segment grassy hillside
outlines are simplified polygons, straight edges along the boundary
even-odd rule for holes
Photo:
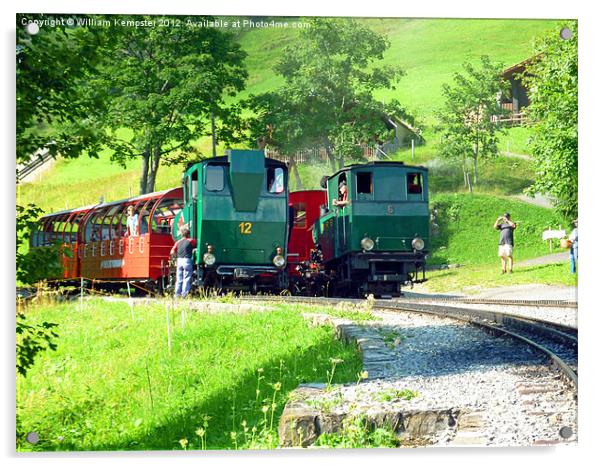
[[[541,239],[542,232],[549,227],[557,228],[560,224],[566,229],[570,229],[566,223],[562,225],[562,221],[549,209],[527,204],[523,202],[495,196],[474,194],[442,194],[431,197],[431,207],[438,212],[436,223],[440,226],[440,235],[433,237],[433,251],[431,263],[455,263],[465,265],[487,264],[493,262],[497,263],[497,255],[499,232],[493,229],[494,221],[505,212],[510,212],[514,221],[518,223],[515,233],[515,260],[519,261],[550,253],[548,244]]]
[[[467,61],[476,63],[481,55],[488,55],[507,66],[530,57],[533,38],[554,27],[557,21],[543,20],[410,19],[380,19],[366,18],[360,20],[376,32],[386,35],[392,43],[382,63],[402,67],[407,73],[396,90],[381,93],[377,97],[388,99],[395,97],[412,109],[429,116],[433,110],[441,105],[441,86],[450,80],[454,72],[461,70],[462,63]],[[241,33],[239,39],[243,47],[249,54],[247,61],[250,77],[246,93],[256,93],[271,89],[282,82],[271,71],[284,47],[294,43],[294,37],[290,31],[271,29],[254,29]]]
[[[374,30],[388,36],[391,46],[384,57],[384,63],[401,66],[407,73],[395,91],[388,91],[377,96],[384,99],[397,98],[428,123],[433,122],[433,112],[441,103],[441,84],[448,82],[464,61],[475,61],[484,53],[496,60],[508,65],[529,57],[533,38],[554,26],[556,21],[530,20],[390,19],[359,19]],[[20,185],[18,189],[18,203],[35,202],[48,211],[70,208],[97,202],[102,195],[107,201],[138,194],[138,179],[141,162],[133,159],[124,169],[110,162],[106,152],[98,159],[90,159],[84,156],[75,160],[61,160],[45,174],[41,182]],[[264,28],[241,31],[237,38],[248,53],[247,64],[250,73],[247,88],[238,98],[272,89],[283,83],[272,71],[285,46],[294,44],[296,31]],[[526,161],[502,160],[483,166],[483,183],[478,190],[500,194],[515,194],[528,185],[532,172]],[[456,169],[437,162],[428,162],[436,157],[436,135],[427,128],[427,145],[416,149],[416,160],[411,160],[409,151],[402,151],[394,157],[410,163],[431,164],[433,190],[439,192],[462,189]],[[512,128],[500,141],[500,149],[518,153],[527,153],[528,130],[524,128]],[[182,166],[160,167],[157,182],[157,190],[179,185]],[[329,171],[328,166],[302,167],[302,176],[305,188],[316,187],[321,176]],[[197,145],[201,153],[210,153],[209,140],[200,140]]]

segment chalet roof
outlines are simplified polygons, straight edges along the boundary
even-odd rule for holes
[[[527,66],[540,58],[542,54],[541,53],[530,57],[503,70],[501,74],[504,78],[509,79],[516,74],[520,74],[524,72]]]
[[[399,117],[395,116],[386,116],[387,123],[393,127],[393,128],[397,128],[398,126],[402,126],[414,133],[417,134],[420,132],[409,123]]]

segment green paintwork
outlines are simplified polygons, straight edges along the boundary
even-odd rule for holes
[[[252,212],[256,211],[261,190],[265,177],[265,168],[264,155],[262,151],[244,150],[228,150],[229,170],[231,183],[233,204],[235,210],[240,211]]]
[[[361,240],[367,236],[376,242],[373,251],[394,251],[409,252],[413,251],[411,243],[416,236],[425,240],[425,251],[429,251],[428,171],[422,167],[407,166],[400,163],[376,163],[353,166],[339,171],[329,178],[327,183],[330,211],[317,222],[314,238],[319,240],[326,258],[339,257],[347,253],[361,251]],[[342,173],[346,178],[350,205],[341,208],[333,205],[332,201],[338,197],[338,188]],[[420,173],[422,177],[422,194],[408,194],[407,173]],[[357,193],[357,173],[368,173],[372,173],[372,193]]]
[[[269,193],[267,187],[267,164],[276,162],[265,159],[262,151],[237,151],[236,156],[214,158],[205,160],[190,167],[184,175],[185,206],[182,212],[182,223],[193,225],[191,236],[197,240],[197,252],[195,262],[200,263],[208,245],[212,245],[217,265],[271,265],[277,247],[282,247],[285,254],[288,231],[288,181],[286,168],[283,164],[285,190],[278,194]],[[207,165],[218,165],[223,167],[224,179],[224,188],[220,191],[208,191],[204,183]],[[197,198],[189,196],[187,186],[196,170],[198,177]],[[261,175],[257,174],[257,159],[261,159]],[[231,160],[236,160],[234,171],[231,167]],[[250,161],[240,161],[240,157],[248,157]],[[243,201],[239,200],[236,196],[244,194]],[[245,183],[250,183],[254,186],[250,189]],[[175,225],[179,221],[179,217],[175,217]],[[251,204],[256,206],[250,211]],[[239,201],[243,203],[243,210]],[[237,183],[243,184],[240,188]]]

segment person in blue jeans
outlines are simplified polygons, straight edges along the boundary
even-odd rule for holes
[[[576,273],[577,264],[578,260],[578,218],[573,222],[575,227],[569,236],[569,240],[571,243],[569,254],[570,262],[570,273]]]
[[[193,262],[193,250],[196,246],[196,243],[194,239],[190,239],[190,231],[187,226],[183,226],[180,230],[182,238],[175,243],[171,250],[170,255],[175,255],[177,259],[176,282],[175,297],[185,297],[189,294],[192,284]]]

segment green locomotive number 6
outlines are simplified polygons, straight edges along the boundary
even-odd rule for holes
[[[250,222],[242,222],[238,225],[240,230],[241,234],[248,235],[252,234],[252,223]]]

